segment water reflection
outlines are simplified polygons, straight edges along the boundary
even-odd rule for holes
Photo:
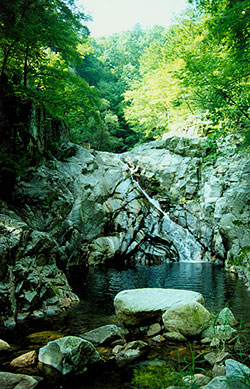
[[[101,267],[90,268],[80,281],[78,277],[71,280],[75,291],[81,297],[81,302],[80,306],[74,307],[71,312],[79,315],[79,310],[83,309],[89,317],[97,315],[114,315],[113,299],[118,292],[125,289],[129,289],[150,287],[171,288],[197,291],[203,294],[206,306],[211,312],[216,313],[227,305],[230,307],[238,319],[242,317],[244,321],[250,322],[250,313],[248,309],[250,302],[250,296],[242,282],[229,273],[225,272],[223,267],[206,263],[195,263],[182,262],[178,263],[171,263],[152,266],[138,265],[132,268],[120,269]]]

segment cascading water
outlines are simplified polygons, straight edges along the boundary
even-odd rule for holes
[[[163,217],[162,221],[161,230],[162,235],[168,237],[173,241],[177,251],[179,255],[179,261],[183,262],[187,261],[192,262],[197,262],[202,261],[202,246],[189,231],[176,223],[170,218],[168,214],[162,210],[158,201],[152,198],[147,194],[136,180],[133,175],[134,171],[127,163],[126,166],[128,169],[130,177],[133,183],[137,189],[148,201]]]

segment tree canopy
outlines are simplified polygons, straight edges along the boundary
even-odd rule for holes
[[[85,23],[88,17],[75,6],[74,0],[2,0],[0,12],[0,67],[1,77],[7,77],[15,92],[21,98],[30,98],[35,100],[36,104],[43,104],[52,117],[63,120],[70,127],[72,139],[77,142],[89,142],[97,149],[113,151],[123,151],[141,142],[159,137],[178,123],[183,127],[186,120],[194,124],[200,120],[208,123],[206,131],[219,136],[229,133],[242,133],[249,142],[250,106],[250,67],[249,63],[250,27],[250,6],[248,0],[190,0],[190,6],[168,29],[158,26],[144,30],[138,23],[133,30],[97,39],[90,38]]]

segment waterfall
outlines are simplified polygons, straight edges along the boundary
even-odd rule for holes
[[[161,228],[162,234],[172,240],[178,252],[179,256],[179,260],[182,262],[186,261],[191,262],[198,262],[202,261],[202,246],[189,231],[176,223],[169,217],[169,214],[163,211],[158,201],[150,197],[143,189],[140,185],[135,179],[133,175],[134,171],[128,164],[122,161],[126,166],[130,176],[131,180],[137,189],[159,213],[163,216]]]

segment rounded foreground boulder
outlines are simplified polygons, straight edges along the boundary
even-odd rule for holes
[[[78,337],[72,336],[68,336],[49,342],[45,347],[40,348],[38,357],[39,361],[45,364],[53,367],[62,373],[63,375],[71,373],[78,373],[86,371],[88,366],[89,365],[100,361],[100,356],[93,344],[89,342]]]
[[[189,303],[184,303],[178,304],[172,307],[163,314],[162,318],[164,326],[167,331],[176,331],[180,333],[185,336],[194,336],[199,335],[206,326],[207,326],[211,316],[210,312],[202,305],[196,302],[191,302]]]
[[[150,288],[143,288],[141,289],[137,289],[125,290],[119,293],[115,296],[114,303],[116,314],[120,321],[126,326],[137,326],[149,322],[161,321],[161,317],[163,313],[172,307],[180,303],[184,304],[188,303],[197,302],[204,305],[204,299],[201,293],[186,290],[176,289]]]

